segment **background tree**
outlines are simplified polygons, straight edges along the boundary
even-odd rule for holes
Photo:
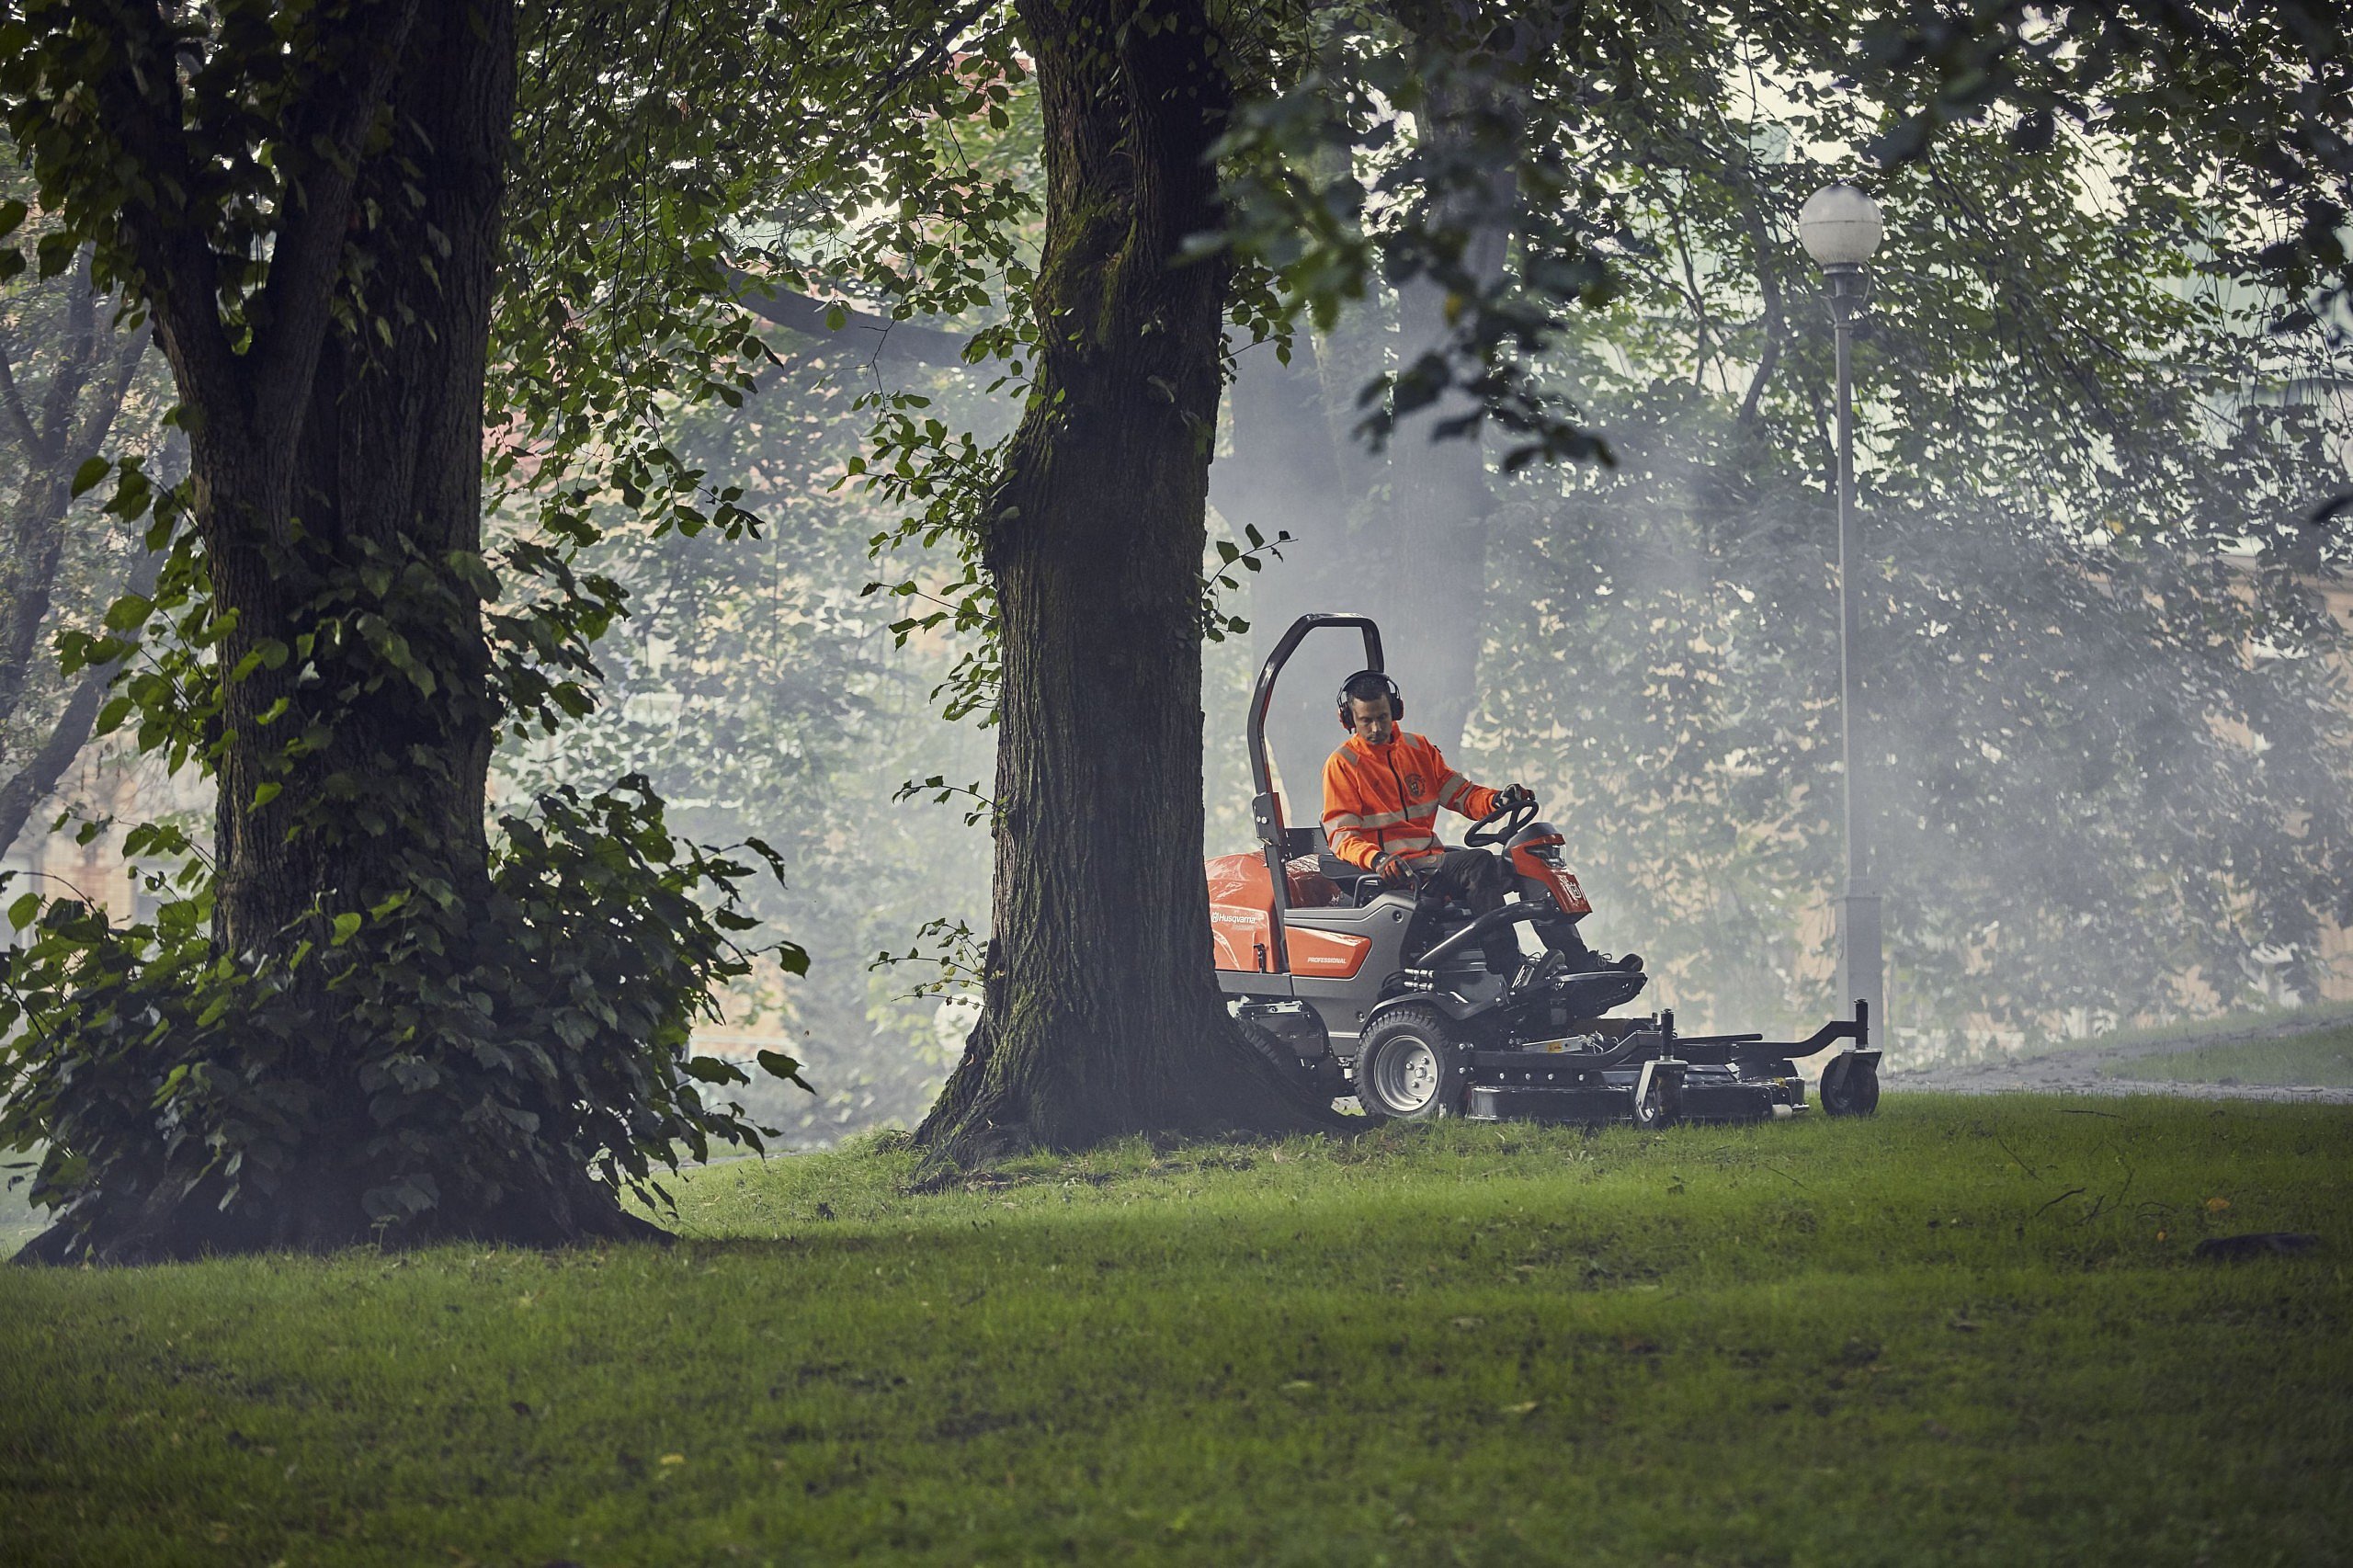
[[[125,588],[143,594],[152,585],[153,561],[137,529],[97,513],[97,500],[78,503],[76,481],[96,482],[115,451],[159,452],[162,406],[143,332],[119,329],[114,304],[94,287],[86,247],[57,277],[20,284],[5,301],[8,313],[0,324],[0,449],[17,477],[0,528],[6,544],[0,563],[0,849],[14,844],[90,736],[114,669],[93,670],[71,684],[57,680],[47,640],[65,618],[94,598],[102,604]],[[20,199],[11,203],[12,228],[24,224],[27,210]]]
[[[138,713],[142,744],[199,763],[218,788],[210,853],[153,924],[119,930],[75,902],[51,903],[14,969],[7,1130],[17,1147],[48,1140],[34,1197],[63,1211],[32,1256],[133,1258],[229,1248],[466,1233],[533,1241],[642,1233],[616,1196],[684,1143],[751,1133],[688,1083],[743,1074],[686,1055],[687,1020],[750,961],[729,938],[727,899],[745,868],[671,841],[651,791],[551,794],[489,839],[484,780],[496,732],[566,707],[610,597],[574,591],[499,619],[494,655],[481,606],[502,590],[483,552],[483,393],[517,73],[512,8],[494,0],[355,1],[285,13],[233,4],[190,14],[140,5],[35,6],[11,36],[0,75],[10,127],[61,226],[41,244],[43,271],[91,243],[96,274],[152,311],[190,430],[191,486],[164,498],[153,539],[172,548],[155,594],[118,604],[106,638],[68,642],[68,674],[124,658],[143,629],[153,665],[129,678],[116,717]],[[559,555],[523,540],[506,559],[574,589]],[[136,516],[145,483],[131,473],[114,504]],[[153,828],[132,852],[186,844]]]

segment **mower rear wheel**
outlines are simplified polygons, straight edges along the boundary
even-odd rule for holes
[[[1824,1066],[1817,1092],[1824,1112],[1835,1117],[1872,1115],[1877,1109],[1880,1094],[1876,1058],[1864,1058],[1849,1051],[1835,1057]]]
[[[1387,1014],[1364,1033],[1355,1064],[1356,1095],[1367,1117],[1376,1120],[1426,1121],[1460,1114],[1469,1076],[1462,1048],[1444,1017],[1434,1008],[1412,1005]]]
[[[1302,1061],[1279,1036],[1246,1017],[1235,1020],[1245,1042],[1298,1088],[1304,1097],[1326,1107],[1344,1091],[1333,1085],[1338,1074],[1328,1055],[1316,1064]]]

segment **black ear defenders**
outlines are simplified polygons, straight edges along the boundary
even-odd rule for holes
[[[1392,721],[1402,722],[1404,716],[1404,701],[1399,686],[1383,672],[1368,669],[1358,671],[1347,677],[1339,690],[1336,699],[1338,720],[1344,729],[1353,732],[1354,725],[1351,714],[1349,687],[1368,677],[1380,681],[1390,700]]]

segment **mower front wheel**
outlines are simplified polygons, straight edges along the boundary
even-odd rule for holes
[[[1639,1129],[1649,1130],[1665,1127],[1681,1119],[1682,1066],[1678,1063],[1666,1063],[1645,1074],[1638,1085],[1631,1115],[1632,1124]]]
[[[1426,1121],[1460,1114],[1467,1085],[1468,1071],[1461,1046],[1445,1017],[1434,1008],[1412,1005],[1389,1013],[1364,1033],[1355,1064],[1355,1093],[1367,1117],[1376,1120]]]
[[[1875,1113],[1879,1101],[1880,1088],[1877,1074],[1877,1059],[1847,1051],[1833,1058],[1824,1067],[1817,1091],[1824,1110],[1832,1117],[1868,1116]]]

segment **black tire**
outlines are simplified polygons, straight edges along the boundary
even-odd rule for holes
[[[1464,1050],[1445,1017],[1434,1008],[1410,1005],[1387,1013],[1364,1033],[1355,1064],[1355,1093],[1366,1115],[1375,1120],[1428,1121],[1460,1114],[1467,1086],[1468,1072]]]
[[[1278,1070],[1286,1082],[1293,1085],[1302,1098],[1327,1107],[1340,1091],[1326,1088],[1326,1074],[1317,1066],[1303,1062],[1277,1035],[1245,1017],[1235,1020],[1243,1039],[1252,1051]]]
[[[1632,1124],[1639,1129],[1653,1130],[1670,1125],[1681,1119],[1681,1069],[1662,1067],[1652,1074],[1647,1093],[1632,1107]]]
[[[1880,1091],[1877,1074],[1877,1060],[1848,1052],[1835,1057],[1825,1066],[1817,1090],[1824,1112],[1832,1117],[1870,1116],[1877,1110]]]

